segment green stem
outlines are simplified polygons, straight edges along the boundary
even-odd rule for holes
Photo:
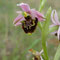
[[[41,12],[43,8],[45,3],[47,0],[40,0],[39,12],[40,11]],[[41,31],[42,29],[42,25],[40,21],[38,24],[38,25],[40,29]]]
[[[40,0],[40,5],[42,1],[43,0]]]
[[[38,27],[39,25],[40,30],[42,30],[42,26],[41,22],[38,22]]]
[[[42,47],[44,51],[45,60],[49,60],[47,52],[46,43],[46,38],[47,40],[46,36],[47,36],[45,31],[41,23],[38,23],[38,25],[42,33]],[[39,11],[41,12],[43,8],[45,3],[47,0],[40,0],[41,4],[40,5]]]
[[[47,0],[40,0],[40,4],[41,2],[39,9],[40,13],[44,7],[44,3],[45,4]]]
[[[46,16],[46,20],[42,29],[42,47],[44,51],[45,59],[45,60],[49,60],[49,58],[47,52],[46,42],[49,30],[50,21],[51,11],[51,7],[50,7],[47,12]]]
[[[46,31],[42,30],[42,47],[44,51],[45,60],[49,60],[47,52],[46,43],[46,38],[47,40],[45,32]]]

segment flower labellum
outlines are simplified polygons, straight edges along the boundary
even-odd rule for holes
[[[36,28],[38,21],[44,21],[45,19],[44,20],[44,15],[34,9],[30,9],[29,5],[24,3],[20,3],[22,4],[17,4],[17,7],[18,5],[21,9],[22,7],[23,12],[19,11],[16,12],[19,14],[15,19],[13,23],[16,27],[17,26],[22,25],[22,29],[23,29],[25,33],[29,33],[29,34],[34,32],[34,31]]]
[[[30,16],[25,17],[26,20],[22,23],[22,27],[23,29],[26,33],[30,33],[34,32],[34,31],[36,28],[38,21],[38,19],[36,17],[34,21]]]

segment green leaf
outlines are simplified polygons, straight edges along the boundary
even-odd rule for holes
[[[42,47],[44,51],[44,54],[45,60],[49,60],[49,59],[46,46],[46,38],[47,40],[46,36],[47,37],[44,29],[42,29]]]
[[[23,53],[25,53],[30,49],[34,47],[41,39],[38,39],[33,42],[31,44]]]
[[[40,0],[40,4],[39,11],[41,12],[43,8],[45,3],[46,3],[47,0]],[[39,25],[40,30],[42,30],[42,23],[40,22],[38,22],[38,27]]]
[[[60,46],[59,44],[57,51],[55,55],[54,60],[60,60]]]
[[[39,11],[41,12],[44,7],[45,4],[47,0],[40,0],[41,4],[40,3]]]
[[[20,56],[19,55],[17,56],[13,56],[13,60],[18,60]]]
[[[44,51],[45,59],[45,60],[49,60],[49,59],[46,46],[47,34],[47,33],[49,30],[50,21],[51,11],[51,7],[50,7],[47,12],[46,17],[46,19],[43,26],[42,31],[42,47]]]
[[[40,5],[42,1],[43,0],[40,0]]]
[[[49,29],[50,22],[51,12],[52,11],[51,8],[52,7],[50,7],[47,12],[46,17],[46,19],[44,23],[43,28],[44,29],[46,34],[48,33]]]
[[[22,55],[22,60],[24,60],[24,58],[28,50],[33,48],[37,43],[41,41],[41,39],[38,39],[33,42],[31,44],[28,48],[26,48]]]
[[[42,26],[41,22],[38,22],[38,27],[39,25],[40,30],[42,30]]]

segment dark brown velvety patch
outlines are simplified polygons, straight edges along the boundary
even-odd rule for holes
[[[36,28],[38,21],[38,19],[36,17],[34,21],[30,16],[28,16],[24,18],[27,19],[22,23],[22,27],[25,33],[33,33]]]

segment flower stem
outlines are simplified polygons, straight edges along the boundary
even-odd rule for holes
[[[46,35],[43,29],[42,31],[42,47],[44,51],[45,60],[49,60],[47,52],[46,43],[46,38],[47,40]]]
[[[47,52],[46,42],[49,30],[50,21],[51,11],[51,7],[50,7],[47,12],[46,16],[46,20],[42,29],[42,47],[44,51],[45,59],[45,60],[49,60],[49,58]]]
[[[42,47],[44,51],[45,60],[49,60],[47,52],[46,43],[46,34],[44,29],[42,25],[41,24],[40,22],[38,25],[40,28],[42,33]],[[48,0],[40,0],[40,4],[39,11],[41,12],[45,4],[45,2]],[[41,26],[39,26],[39,25],[40,25]]]
[[[42,26],[41,22],[38,22],[38,27],[39,25],[40,30],[42,30]]]
[[[39,11],[41,12],[44,7],[45,4],[47,0],[40,0],[40,4]]]

